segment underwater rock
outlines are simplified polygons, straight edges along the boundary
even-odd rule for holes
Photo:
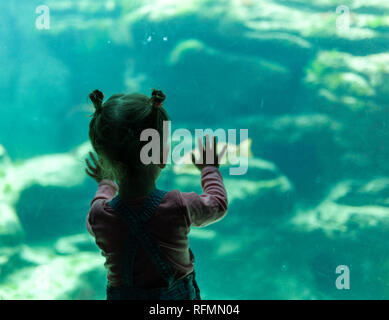
[[[384,207],[389,207],[389,178],[385,177],[378,178],[368,181],[349,181],[348,188],[348,192],[343,195],[343,197],[340,197],[335,201],[339,204],[357,206],[370,205]]]
[[[106,273],[103,266],[104,258],[100,256],[92,238],[87,233],[59,238],[54,247],[46,246],[38,246],[30,247],[26,245],[22,245],[11,247],[1,247],[0,252],[0,299],[30,299],[35,300],[46,299],[50,300],[59,299],[105,299],[105,289]]]
[[[41,241],[49,239],[56,238],[65,234],[72,234],[84,231],[85,225],[85,220],[89,205],[90,199],[95,191],[90,188],[90,185],[84,183],[87,177],[84,171],[84,160],[91,149],[89,142],[87,142],[67,153],[47,155],[34,158],[28,160],[17,169],[17,174],[23,178],[18,179],[20,184],[18,197],[15,207],[18,212],[19,218],[25,230],[26,241]],[[39,224],[35,223],[36,220],[44,222]]]
[[[388,25],[387,6],[384,1],[376,1],[369,9],[359,1],[351,0],[337,12],[337,4],[330,0],[315,0],[308,3],[297,1],[290,3],[273,0],[257,1],[170,1],[154,0],[146,3],[139,1],[111,1],[95,2],[88,0],[74,1],[48,1],[54,23],[42,41],[58,41],[59,36],[67,40],[64,46],[74,49],[83,67],[68,61],[69,66],[77,76],[77,93],[88,92],[89,88],[82,86],[90,83],[90,74],[94,74],[94,83],[104,82],[105,74],[115,74],[107,84],[109,92],[124,85],[127,89],[145,91],[154,83],[175,94],[170,103],[176,108],[175,117],[182,120],[187,118],[187,108],[192,109],[191,117],[201,117],[206,121],[215,122],[220,115],[214,113],[216,106],[222,105],[224,110],[223,118],[234,118],[236,110],[244,114],[279,114],[311,107],[311,104],[299,104],[301,96],[306,96],[303,69],[321,51],[340,50],[361,56],[386,51],[388,37],[385,31]],[[346,79],[355,83],[360,90],[368,92],[370,84],[358,74],[344,74]],[[51,50],[61,56],[61,46],[54,46]],[[349,22],[343,12],[348,8],[350,13]],[[90,59],[91,48],[95,51],[94,59]],[[93,72],[96,65],[101,69],[98,73]],[[193,91],[200,92],[193,100]],[[349,25],[344,26],[345,18]],[[264,100],[266,107],[261,109]]]
[[[93,252],[78,252],[64,256],[62,255],[56,255],[49,247],[31,247],[23,246],[18,254],[19,264],[19,268],[15,268],[1,278],[0,295],[0,299],[10,300],[27,299],[35,300],[76,299],[105,299],[105,281],[104,258]]]
[[[300,199],[305,198],[311,201],[319,201],[328,186],[339,179],[342,174],[342,169],[339,164],[345,151],[341,143],[343,126],[342,122],[336,120],[325,114],[315,113],[302,113],[269,117],[261,115],[254,117],[238,119],[229,126],[241,127],[246,126],[249,131],[249,136],[253,139],[252,152],[257,155],[273,162],[294,185],[296,193]]]
[[[389,23],[387,18],[388,10],[386,1],[376,1],[373,7],[368,6],[361,1],[351,0],[346,3],[338,3],[331,0],[315,0],[308,2],[301,0],[290,3],[270,0],[260,2],[252,1],[248,7],[242,19],[253,33],[270,33],[292,34],[299,37],[321,49],[338,49],[358,52],[362,55],[380,50],[384,51],[387,46],[388,35],[385,31]]]
[[[345,180],[338,183],[331,188],[327,197],[316,207],[310,210],[303,209],[297,210],[295,215],[291,221],[291,223],[306,231],[321,230],[330,238],[339,237],[343,237],[355,239],[367,232],[371,233],[389,231],[389,201],[388,197],[389,183],[389,179],[385,178],[377,178],[370,181],[352,180]]]
[[[28,267],[32,267],[37,265],[36,261],[33,261],[27,258],[27,260],[25,255],[26,251],[26,246],[17,244],[18,245],[4,245],[0,247],[0,284],[10,275],[17,270],[19,270]],[[4,299],[0,293],[0,300]]]
[[[13,182],[13,186],[17,185],[17,191],[21,191],[33,185],[50,186],[73,187],[79,185],[85,180],[84,167],[83,168],[84,160],[91,149],[90,142],[85,142],[85,143],[66,153],[58,154],[51,154],[35,157],[27,160],[17,166],[13,169],[15,178]]]
[[[181,105],[185,104],[185,108],[178,108],[175,114],[175,119],[186,119],[188,107],[191,111],[191,118],[200,118],[217,121],[222,114],[213,112],[216,106],[221,106],[223,119],[233,118],[237,109],[242,114],[257,114],[260,105],[252,105],[253,94],[257,92],[258,96],[267,101],[267,107],[263,112],[281,113],[288,104],[285,95],[280,94],[284,87],[291,83],[292,75],[288,67],[280,63],[254,55],[244,55],[214,48],[199,40],[193,39],[180,42],[173,49],[168,58],[168,67],[164,68],[163,76],[170,81],[165,83],[157,76],[157,81],[165,87],[167,91],[173,91],[173,86],[179,82],[181,87],[174,95],[175,100]],[[189,99],[193,94],[197,95],[195,99]],[[201,92],[201,94],[197,94],[192,91]]]
[[[325,51],[320,53],[307,69],[305,81],[307,86],[311,91],[311,105],[320,112],[328,114],[331,118],[343,124],[343,129],[340,141],[344,150],[341,160],[341,165],[344,175],[353,176],[357,173],[361,179],[373,175],[387,175],[389,171],[387,160],[389,156],[389,150],[386,146],[389,139],[389,110],[387,104],[389,100],[389,75],[389,55],[385,53],[363,56],[355,56],[347,53],[334,51],[330,52]]]
[[[4,147],[0,143],[0,247],[19,244],[22,240],[23,236],[23,230],[17,215],[13,206],[13,199],[14,187],[10,181],[13,177],[13,173],[11,169],[13,165]]]
[[[387,283],[389,268],[388,242],[386,235],[389,230],[389,217],[388,194],[389,180],[385,178],[377,178],[369,181],[355,180],[342,181],[333,188],[323,202],[314,208],[308,208],[296,202],[296,215],[291,215],[286,219],[280,219],[269,228],[266,224],[259,223],[254,225],[255,219],[242,218],[230,232],[223,233],[205,246],[196,244],[197,258],[208,262],[203,266],[199,264],[197,273],[202,281],[202,285],[212,292],[212,297],[231,299],[371,299],[377,298],[388,299]],[[351,274],[351,290],[338,290],[334,284],[338,276],[335,271],[339,265],[349,266]],[[219,265],[228,265],[230,278],[223,278],[217,270]],[[234,210],[234,215],[239,216],[242,211]]]
[[[294,212],[295,198],[295,190],[294,186],[288,178],[272,163],[259,159],[249,159],[248,176],[237,177],[229,176],[226,172],[224,175],[224,180],[228,195],[229,203],[229,214],[227,219],[215,225],[215,228],[222,230],[227,233],[234,229],[244,221],[249,221],[253,224],[268,226],[288,218]]]
[[[389,230],[389,217],[388,194],[389,182],[388,178],[376,178],[371,180],[343,180],[331,188],[327,196],[318,206],[311,208],[297,205],[296,215],[283,227],[290,234],[286,237],[294,250],[299,251],[301,267],[305,268],[312,282],[310,287],[321,293],[322,297],[328,297],[332,299],[373,299],[377,297],[388,299],[387,283],[389,268],[389,257],[387,249],[389,243],[386,236]],[[338,265],[345,265],[350,268],[351,278],[351,290],[337,290],[334,284],[336,278],[335,271]],[[305,245],[304,242],[312,245]]]
[[[70,255],[78,252],[87,251],[98,252],[98,248],[96,246],[94,239],[87,233],[81,233],[83,234],[78,234],[70,236],[64,237],[60,237],[55,244],[55,250],[57,254],[64,255]]]
[[[7,203],[0,203],[0,246],[11,246],[16,245],[22,242],[24,235],[23,229],[19,220],[17,214],[12,206],[5,204]]]
[[[149,39],[146,43],[162,38],[163,34],[181,39],[196,37],[200,39],[207,37],[225,49],[237,48],[236,38],[241,43],[244,52],[257,53],[278,59],[287,60],[295,65],[297,61],[303,62],[311,53],[313,44],[329,48],[342,47],[357,50],[376,50],[383,47],[388,37],[385,30],[389,24],[387,2],[380,0],[376,0],[368,5],[360,1],[351,0],[341,5],[331,0],[294,1],[290,3],[275,0],[255,1],[213,1],[207,0],[185,1],[177,0],[166,2],[162,0],[155,0],[147,2],[122,0],[103,2],[94,2],[90,0],[76,1],[60,1],[50,0],[46,3],[52,10],[57,22],[53,27],[53,32],[62,33],[71,30],[84,30],[97,29],[113,38],[114,42],[121,45]],[[144,30],[150,31],[145,35]]]
[[[83,207],[87,211],[89,199],[81,204],[78,200],[70,203],[77,208],[72,215],[69,202],[61,209],[61,200],[68,189],[74,194],[82,185],[86,177],[83,167],[84,159],[91,148],[88,141],[68,153],[39,156],[16,164],[12,163],[3,147],[1,147],[0,164],[0,241],[3,245],[19,243],[32,233],[32,229],[36,230],[35,236],[45,236],[44,230],[53,231],[59,235],[63,235],[63,230],[57,230],[60,223],[64,226],[64,221],[73,220],[77,217],[77,225],[84,227],[85,216],[78,213]],[[57,201],[46,211],[42,211],[46,204],[53,203],[53,192],[50,196],[50,190],[58,190],[59,186],[64,189],[59,191]],[[45,192],[35,193],[27,200],[19,198],[29,190],[40,187]],[[74,233],[79,231],[70,226],[68,231]],[[27,220],[31,222],[24,224],[22,220]],[[84,187],[81,192],[87,192]],[[36,209],[31,211],[31,207]],[[36,223],[37,219],[41,222]]]
[[[86,230],[86,215],[90,207],[90,202],[93,197],[96,190],[96,184],[92,181],[87,181],[90,183],[85,183],[71,188],[51,186],[46,186],[34,185],[26,189],[20,194],[20,198],[15,207],[20,221],[25,230],[25,241],[30,244],[33,243],[51,241],[65,235],[80,233]]]
[[[306,68],[306,73],[305,82],[309,88],[314,90],[326,103],[322,103],[317,105],[319,111],[326,112],[331,111],[334,115],[346,117],[354,112],[361,114],[381,107],[382,103],[389,100],[388,86],[389,60],[389,54],[382,53],[364,56],[359,56],[337,51],[322,51],[318,55]]]
[[[24,1],[18,4],[6,3],[0,5],[0,27],[2,72],[3,76],[0,81],[0,95],[3,107],[0,125],[1,143],[4,144],[12,158],[26,158],[46,152],[56,152],[52,150],[65,149],[69,147],[66,140],[62,139],[63,135],[72,136],[64,130],[63,115],[67,109],[72,96],[70,92],[69,71],[68,67],[62,60],[60,55],[53,55],[51,51],[50,46],[35,27],[34,22],[34,15],[37,4],[32,1]]]
[[[304,96],[305,86],[301,88],[304,67],[322,51],[338,50],[363,56],[387,51],[388,10],[386,2],[375,0],[371,6],[356,0],[347,1],[346,6],[350,11],[349,24],[343,28],[344,16],[337,12],[337,4],[330,0],[296,1],[290,3],[275,0],[255,1],[169,1],[155,0],[146,2],[134,1],[49,0],[46,4],[51,9],[52,27],[43,33],[32,32],[14,11],[9,15],[16,20],[18,39],[25,39],[24,30],[40,42],[45,50],[38,53],[50,66],[50,72],[45,70],[43,81],[52,83],[53,74],[61,75],[55,79],[57,89],[48,93],[40,88],[40,82],[35,84],[36,90],[45,101],[36,96],[27,102],[22,99],[17,101],[18,109],[27,105],[41,105],[45,109],[52,105],[53,95],[65,97],[75,96],[74,100],[61,100],[61,110],[81,99],[89,92],[91,83],[105,83],[109,92],[125,86],[147,91],[152,82],[177,94],[171,105],[177,105],[178,117],[188,116],[180,106],[186,104],[205,119],[215,120],[213,111],[216,105],[223,105],[226,111],[223,117],[233,116],[236,110],[246,114],[265,113],[283,113],[305,106],[293,103],[298,93]],[[342,76],[362,91],[369,93],[371,85],[362,75],[347,73]],[[70,119],[62,123],[62,130],[72,128],[72,132],[81,132],[83,123],[76,127]],[[32,76],[24,73],[19,82],[21,87],[31,83]],[[19,66],[10,66],[9,80],[17,76]],[[189,98],[194,90],[200,92],[198,104]],[[41,61],[37,52],[28,61],[35,63]],[[29,8],[33,7],[29,1],[22,1]],[[263,99],[267,108],[260,109]],[[229,76],[215,77],[221,73]],[[68,83],[78,83],[70,88]],[[68,56],[68,50],[76,53]],[[13,56],[11,51],[4,56]],[[55,117],[64,115],[56,112]],[[97,64],[100,71],[95,71]]]

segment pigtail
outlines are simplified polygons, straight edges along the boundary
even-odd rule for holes
[[[160,125],[162,108],[162,104],[166,98],[166,95],[160,90],[153,89],[152,93],[151,102],[153,110],[152,113],[154,116],[156,125],[156,129],[159,129]]]
[[[99,114],[102,110],[102,106],[104,97],[104,95],[101,91],[97,90],[94,90],[93,92],[89,94],[89,97],[93,104],[96,110],[95,109],[95,114]]]
[[[151,102],[152,102],[153,107],[157,108],[161,107],[163,102],[166,98],[166,95],[160,90],[153,89],[152,94]]]

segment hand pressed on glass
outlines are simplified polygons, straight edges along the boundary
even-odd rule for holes
[[[89,152],[89,154],[92,160],[93,164],[93,166],[90,162],[88,158],[85,159],[87,167],[85,170],[88,175],[92,178],[98,183],[104,179],[104,171],[103,166],[102,159],[96,159],[95,155],[91,152]]]
[[[192,162],[200,171],[207,166],[213,166],[218,168],[220,164],[220,160],[223,156],[227,149],[227,145],[225,145],[222,151],[218,155],[217,150],[217,139],[215,135],[213,138],[213,147],[211,147],[209,139],[209,135],[205,135],[205,149],[201,138],[198,139],[198,145],[200,153],[200,159],[196,160],[193,151],[192,154]]]

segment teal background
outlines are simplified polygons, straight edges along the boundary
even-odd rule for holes
[[[389,299],[389,257],[388,252],[389,200],[388,143],[389,133],[389,3],[385,0],[364,1],[304,0],[150,0],[146,1],[108,0],[20,0],[0,2],[0,299],[105,299],[106,276],[101,255],[85,228],[85,218],[97,185],[84,174],[84,158],[89,150],[88,125],[93,108],[86,98],[97,87],[107,96],[119,92],[139,92],[150,94],[152,88],[159,88],[167,94],[166,106],[176,128],[248,129],[252,145],[248,173],[242,176],[230,176],[226,165],[222,170],[229,198],[229,210],[224,220],[205,228],[193,228],[189,239],[196,258],[197,279],[204,299]],[[176,173],[172,164],[165,171],[158,182],[159,188],[201,192],[200,174]],[[338,265],[347,265],[350,271],[350,290],[338,290],[335,285]],[[36,28],[36,8],[43,4],[50,8],[50,29]],[[338,6],[347,6],[350,12],[348,28],[346,14],[337,12]]]

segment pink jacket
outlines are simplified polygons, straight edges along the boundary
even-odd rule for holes
[[[203,194],[199,195],[193,192],[188,193],[172,190],[166,194],[155,214],[148,223],[148,231],[160,246],[177,279],[184,277],[193,271],[194,264],[194,257],[189,248],[188,236],[191,226],[204,227],[221,219],[225,216],[227,209],[227,195],[220,172],[216,167],[208,166],[203,169],[201,175],[201,183],[203,190]],[[94,238],[103,255],[106,259],[105,266],[108,271],[108,286],[121,286],[121,255],[128,228],[122,220],[107,203],[116,195],[118,188],[114,182],[109,180],[103,180],[99,183],[97,192],[91,203],[91,208],[87,216],[87,229]],[[137,254],[134,264],[134,286],[141,288],[151,288],[164,285],[163,281],[148,257],[142,246],[138,246]],[[127,202],[135,211],[140,210],[146,197],[141,197]]]

